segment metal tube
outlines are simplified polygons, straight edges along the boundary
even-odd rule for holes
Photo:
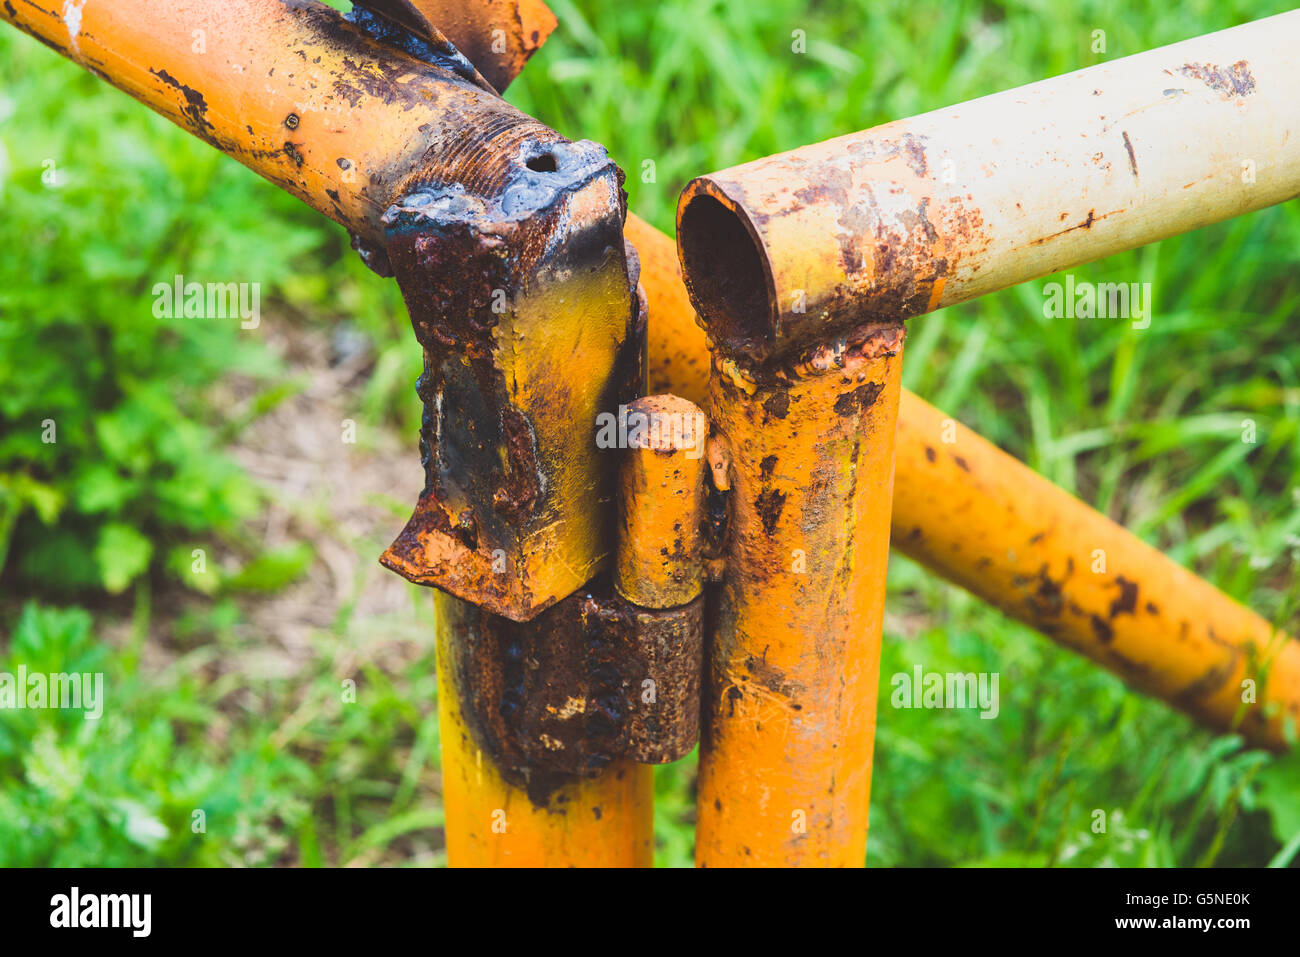
[[[914,397],[901,408],[898,440],[899,474],[894,500],[894,543],[901,551],[1059,643],[1120,676],[1135,689],[1162,699],[1213,729],[1228,730],[1240,716],[1240,731],[1253,743],[1284,750],[1284,719],[1300,723],[1300,644],[1242,605],[924,401]]]
[[[503,770],[499,757],[484,748],[484,735],[471,711],[477,689],[468,686],[464,672],[465,650],[483,637],[483,631],[521,627],[505,619],[495,619],[467,603],[438,590],[435,594],[439,680],[439,722],[442,752],[442,795],[446,819],[444,831],[450,867],[649,867],[653,857],[653,769],[625,758],[616,760],[594,777],[559,776],[526,782]]]
[[[556,18],[542,0],[369,0],[373,4],[396,8],[406,7],[440,30],[478,69],[497,91],[503,92],[557,26]]]
[[[1300,11],[1295,11],[713,173],[688,184],[679,207],[678,236],[691,296],[715,312],[703,315],[715,339],[729,350],[755,357],[794,348],[868,319],[907,318],[1300,195]]]
[[[1209,727],[1220,730],[1232,727],[1238,709],[1247,704],[1239,730],[1254,744],[1280,750],[1287,746],[1281,724],[1287,715],[1300,722],[1300,644],[1274,629],[1267,621],[904,388],[899,411],[891,542],[895,549],[1126,680],[1131,686],[1168,702]],[[705,335],[696,320],[667,236],[630,214],[625,235],[636,245],[642,262],[641,282],[649,300],[649,387],[702,398],[707,388]],[[1105,572],[1092,572],[1100,554],[1105,556]],[[1136,587],[1131,615],[1124,594]]]
[[[383,215],[412,185],[411,176],[433,161],[472,192],[518,158],[524,144],[562,140],[561,136],[502,101],[452,47],[429,47],[423,60],[375,37],[316,0],[172,0],[166,4],[138,0],[41,6],[23,0],[0,6],[0,16],[370,241],[383,242]]]
[[[706,415],[691,401],[672,395],[654,395],[638,399],[627,406],[629,438],[620,470],[619,486],[622,522],[616,551],[614,585],[620,596],[644,608],[665,609],[688,604],[701,594],[703,586],[703,549],[705,443],[709,434]]]
[[[714,358],[711,404],[713,423],[731,453],[731,512],[724,574],[704,702],[704,728],[701,741],[696,860],[701,866],[862,866],[865,852],[903,337],[902,323],[873,323],[785,364],[750,367],[717,353]]]
[[[629,435],[619,472],[620,531],[614,564],[613,587],[625,605],[641,659],[648,665],[628,701],[632,724],[633,756],[648,763],[667,763],[688,755],[698,741],[704,644],[705,475],[708,422],[702,410],[692,402],[673,395],[652,395],[632,401],[625,412]]]

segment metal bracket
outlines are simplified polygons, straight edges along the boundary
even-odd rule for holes
[[[508,779],[527,788],[534,800],[542,803],[549,792],[572,776],[594,777],[618,758],[629,757],[643,763],[667,763],[688,754],[698,738],[703,641],[703,595],[684,607],[665,610],[640,609],[613,595],[607,581],[574,593],[528,622],[512,622],[468,604],[459,605],[458,640],[448,645],[452,659],[439,662],[441,680],[452,684],[448,691],[459,696],[472,736]]]

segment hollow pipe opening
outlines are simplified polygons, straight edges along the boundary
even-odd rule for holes
[[[685,280],[690,297],[711,335],[728,350],[739,351],[758,357],[767,353],[773,340],[775,327],[774,289],[758,240],[741,212],[730,208],[713,196],[701,192],[690,198],[681,214],[678,227],[678,242]]]

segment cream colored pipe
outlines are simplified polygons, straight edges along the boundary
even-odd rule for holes
[[[723,349],[759,359],[870,318],[910,317],[1300,195],[1300,11],[1295,11],[749,163],[697,179],[687,186],[679,206],[679,246],[694,303]]]

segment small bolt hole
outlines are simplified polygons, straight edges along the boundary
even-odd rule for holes
[[[554,155],[550,153],[543,153],[526,161],[526,166],[531,170],[538,172],[557,172],[557,165]]]

